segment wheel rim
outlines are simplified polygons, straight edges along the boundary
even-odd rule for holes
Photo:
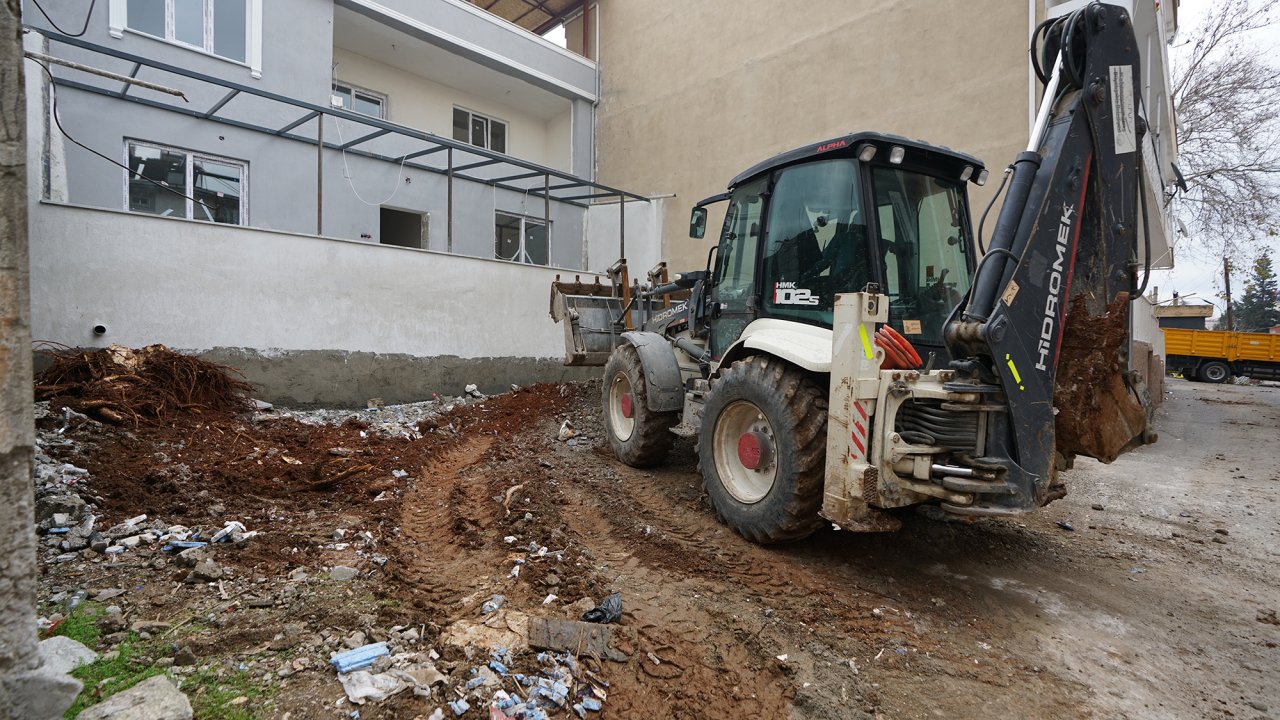
[[[1214,381],[1219,381],[1225,378],[1227,373],[1221,365],[1210,365],[1203,368],[1202,372],[1206,379]]]
[[[619,371],[611,381],[608,407],[609,411],[610,426],[616,438],[624,442],[630,439],[635,429],[634,406],[634,398],[631,385],[625,373]]]
[[[776,480],[778,464],[774,431],[763,412],[751,402],[740,400],[732,403],[723,410],[716,422],[714,433],[714,453],[716,469],[722,484],[732,497],[745,504],[753,504],[760,501],[768,495]]]

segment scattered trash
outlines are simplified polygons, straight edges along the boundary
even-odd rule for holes
[[[783,663],[787,662],[789,655],[787,654],[781,654],[775,657],[779,662],[783,662]]]
[[[1067,531],[1074,531],[1075,529],[1073,525],[1069,522],[1065,521],[1057,521],[1056,525],[1060,528]]]
[[[389,655],[389,648],[385,642],[374,643],[336,654],[331,657],[330,662],[340,673],[346,673],[371,666],[376,658]]]
[[[246,532],[246,528],[243,524],[237,521],[228,521],[221,530],[220,530],[211,537],[210,542],[215,543],[223,542],[232,538],[234,534]]]
[[[374,674],[364,670],[356,670],[351,672],[338,674],[338,678],[341,683],[349,701],[359,705],[367,701],[380,702],[406,689],[409,685],[402,679],[390,673],[382,673]]]
[[[482,604],[481,609],[481,613],[486,615],[494,612],[500,608],[505,603],[506,597],[500,594],[495,594]]]
[[[464,699],[459,699],[449,703],[450,709],[454,712],[455,716],[460,716],[466,713],[470,708],[470,704]]]
[[[549,605],[559,598],[554,594],[548,594],[541,604],[545,605]]]
[[[597,606],[582,615],[582,620],[586,622],[606,624],[615,623],[621,619],[622,601],[620,592],[613,592]]]
[[[566,419],[563,422],[559,430],[558,437],[560,441],[567,441],[579,434],[570,421]]]

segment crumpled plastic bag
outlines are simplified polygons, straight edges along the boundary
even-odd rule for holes
[[[615,623],[621,619],[622,607],[621,592],[613,592],[597,606],[583,614],[582,621],[587,622],[606,624]]]
[[[408,685],[404,680],[388,673],[373,674],[365,670],[359,670],[348,673],[339,674],[338,677],[350,702],[359,705],[368,700],[375,702],[380,702],[404,690]]]

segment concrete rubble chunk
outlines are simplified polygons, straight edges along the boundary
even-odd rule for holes
[[[528,620],[528,643],[531,648],[571,652],[592,655],[619,662],[627,662],[627,655],[611,647],[613,636],[613,628],[607,625],[555,618],[533,617]]]
[[[87,709],[76,716],[78,720],[192,720],[193,711],[189,701],[166,676],[158,675],[147,679],[129,689],[122,691]]]
[[[69,673],[76,667],[94,662],[99,657],[97,653],[83,644],[71,638],[63,636],[54,636],[40,642],[39,647],[39,652],[46,668],[59,673]]]
[[[151,634],[167,631],[171,627],[170,623],[160,621],[138,620],[133,623],[130,627],[131,632],[140,633],[145,632]]]
[[[209,582],[218,580],[223,577],[223,569],[210,559],[204,559],[197,563],[193,568],[187,581],[202,581]]]
[[[501,609],[483,617],[483,621],[467,619],[458,620],[446,628],[441,637],[441,641],[448,645],[461,648],[472,646],[483,648],[490,651],[504,648],[514,653],[522,651],[529,647],[527,636],[529,619],[527,615],[514,610]]]
[[[355,579],[358,575],[358,570],[348,566],[336,566],[330,569],[330,578],[337,581],[349,581]]]

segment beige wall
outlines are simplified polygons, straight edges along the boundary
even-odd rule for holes
[[[508,122],[507,154],[556,169],[567,171],[571,170],[571,102],[565,99],[563,114],[549,120],[521,111],[515,107],[462,91],[340,48],[333,49],[335,63],[334,76],[336,81],[349,83],[388,96],[388,119],[393,122],[452,138],[452,112],[455,105]]]
[[[688,209],[700,198],[722,191],[733,176],[758,160],[790,148],[860,129],[891,132],[945,145],[977,155],[990,166],[993,182],[973,195],[975,217],[988,200],[1002,170],[1025,145],[1028,132],[1029,73],[1026,55],[1028,3],[1020,0],[811,0],[802,5],[765,0],[601,0],[598,12],[602,98],[597,113],[598,181],[647,193],[674,193],[664,219],[664,254],[676,269],[702,267],[716,231],[700,242],[687,237]],[[712,225],[718,229],[723,206],[713,210]]]

